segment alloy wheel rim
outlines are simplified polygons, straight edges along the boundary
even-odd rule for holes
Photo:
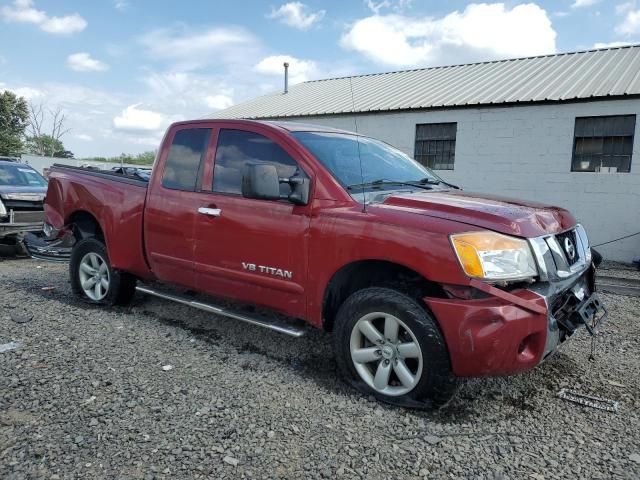
[[[353,327],[350,340],[350,350],[352,362],[361,379],[377,392],[388,396],[399,396],[407,394],[416,387],[420,380],[423,369],[423,361],[421,349],[416,337],[408,326],[395,316],[381,312],[372,312],[361,317]]]
[[[101,256],[94,252],[90,252],[83,257],[80,263],[79,274],[81,287],[88,298],[95,301],[99,301],[105,298],[109,290],[110,280],[109,269],[106,261]]]

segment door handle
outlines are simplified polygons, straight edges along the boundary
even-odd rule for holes
[[[209,216],[217,217],[221,216],[221,209],[217,208],[201,207],[198,208],[198,213],[201,214]]]

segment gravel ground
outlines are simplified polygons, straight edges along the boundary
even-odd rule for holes
[[[26,260],[0,262],[0,345],[14,340],[23,346],[0,354],[0,479],[40,478],[57,479],[84,478],[534,478],[640,478],[640,345],[640,298],[604,295],[611,316],[598,340],[597,361],[589,362],[590,339],[583,332],[543,366],[517,377],[467,381],[447,410],[423,412],[387,407],[351,390],[338,380],[329,337],[318,332],[297,340],[138,294],[130,308],[103,309],[87,305],[72,297],[65,266]],[[562,387],[619,401],[619,413],[611,413],[569,403],[554,396]]]

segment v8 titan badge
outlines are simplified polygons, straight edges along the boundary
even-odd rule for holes
[[[256,272],[265,273],[270,275],[277,276],[288,279],[292,279],[293,275],[293,272],[275,267],[264,266],[251,263],[242,262],[243,269],[252,272]]]

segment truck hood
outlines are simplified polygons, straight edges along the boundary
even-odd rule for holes
[[[380,205],[390,208],[395,208],[412,211],[416,213],[459,222],[507,234],[530,238],[548,234],[558,233],[573,227],[576,223],[574,217],[565,209],[538,203],[497,196],[454,190],[441,191],[433,190],[406,194],[400,193],[389,196]]]

